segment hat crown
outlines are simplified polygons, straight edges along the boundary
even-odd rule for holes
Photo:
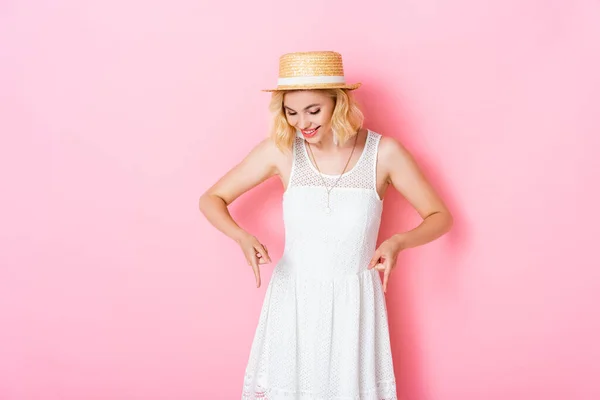
[[[279,68],[279,78],[297,77],[336,76],[344,77],[343,63],[341,54],[331,51],[314,51],[312,52],[298,52],[285,54],[280,57]]]
[[[359,87],[361,83],[348,84],[345,79],[344,72],[343,63],[341,54],[333,51],[311,51],[309,52],[300,52],[288,53],[280,56],[279,63],[279,75],[276,88],[263,90],[269,92],[281,90],[327,89],[332,89],[337,88],[342,89],[353,90]]]

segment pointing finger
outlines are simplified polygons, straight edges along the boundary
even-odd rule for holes
[[[260,276],[260,272],[258,262],[258,260],[256,256],[252,255],[250,258],[250,263],[252,267],[255,276],[257,288],[260,287],[261,281]]]
[[[384,275],[383,288],[385,294],[387,290],[387,286],[390,273],[391,269],[390,268],[386,268],[384,272]]]

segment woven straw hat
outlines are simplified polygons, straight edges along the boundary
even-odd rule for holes
[[[357,89],[362,83],[347,84],[345,80],[341,53],[330,51],[315,51],[311,52],[298,52],[285,54],[280,57],[279,64],[279,77],[276,89],[267,89],[262,91],[269,92],[284,90],[323,89],[338,88],[352,90]]]

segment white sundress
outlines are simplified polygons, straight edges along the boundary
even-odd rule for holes
[[[355,166],[345,173],[330,193],[330,211],[326,208],[327,192],[319,173],[309,158],[304,139],[298,134],[293,144],[293,162],[289,184],[283,196],[283,211],[285,230],[285,245],[283,255],[275,267],[267,288],[244,376],[242,400],[397,400],[386,305],[379,271],[366,269],[376,249],[383,202],[376,192],[376,165],[380,134],[369,131],[365,146]],[[339,175],[323,175],[330,188]]]

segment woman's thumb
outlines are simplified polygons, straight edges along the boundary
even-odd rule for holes
[[[378,262],[380,258],[379,251],[376,251],[369,264],[367,269],[372,269]]]

